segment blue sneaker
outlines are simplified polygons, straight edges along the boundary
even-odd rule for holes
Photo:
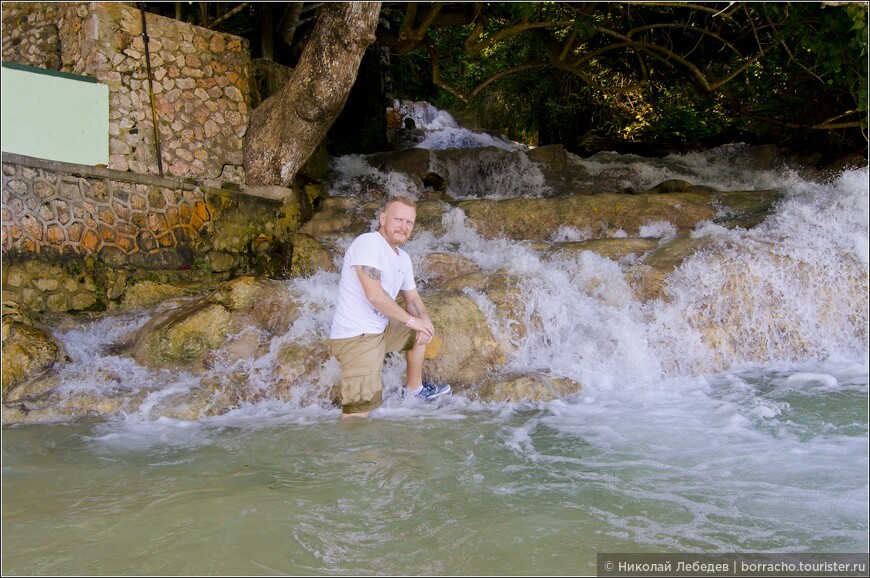
[[[427,401],[432,401],[441,396],[450,393],[451,389],[450,385],[436,385],[426,382],[424,382],[421,390],[415,394],[415,398]]]

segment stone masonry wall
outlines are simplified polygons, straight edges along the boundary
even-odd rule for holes
[[[250,115],[250,90],[248,80],[250,57],[246,40],[146,12],[146,23],[162,164],[165,176],[218,179],[239,184],[244,182],[243,161],[243,141]],[[21,2],[3,2],[3,60],[92,77],[109,87],[110,168],[145,174],[159,175],[141,12],[127,3],[94,2],[41,3]]]
[[[167,282],[221,280],[252,272],[277,276],[290,267],[290,250],[285,241],[297,229],[305,213],[305,203],[293,190],[283,190],[284,201],[240,194],[238,190],[216,188],[184,179],[159,177],[4,154],[2,170],[2,198],[3,300],[18,302],[34,311],[59,311],[103,308],[123,296],[128,287],[145,278]]]
[[[59,8],[63,6],[59,3],[3,2],[2,7],[2,61],[52,70],[61,70],[60,41],[57,24]]]

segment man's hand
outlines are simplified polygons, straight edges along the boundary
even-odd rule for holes
[[[434,326],[429,319],[423,319],[415,317],[413,329],[417,331],[415,339],[417,344],[427,344],[431,342],[434,336],[435,332]]]

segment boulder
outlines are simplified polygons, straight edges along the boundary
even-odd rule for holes
[[[658,222],[670,222],[679,234],[690,232],[699,222],[716,219],[722,213],[741,213],[762,211],[770,208],[782,195],[776,191],[752,191],[721,193],[687,193],[623,195],[617,194],[583,195],[560,198],[530,199],[526,198],[472,200],[460,201],[457,206],[464,211],[470,224],[482,237],[545,241],[552,238],[554,233],[563,227],[589,230],[595,237],[610,237],[615,231],[621,231],[630,236],[638,236],[641,226]]]
[[[286,331],[299,315],[297,302],[283,283],[249,277],[242,277],[223,285],[209,295],[157,315],[137,331],[133,341],[133,357],[141,364],[152,367],[173,366],[201,366],[207,355],[224,345],[229,335],[239,333],[243,328],[255,327],[267,333],[263,340]],[[235,354],[240,357],[249,354],[251,350],[243,349]]]
[[[687,258],[700,249],[709,245],[709,238],[694,238],[687,236],[680,236],[660,246],[646,255],[635,263],[626,273],[626,277],[632,285],[636,298],[640,301],[647,301],[657,299],[667,299],[665,291],[667,277]]]
[[[334,264],[333,254],[322,244],[312,236],[300,233],[296,233],[292,235],[293,252],[291,264],[291,277],[308,277],[320,271],[338,272],[338,267]]]
[[[160,367],[182,365],[189,365],[198,360],[207,352],[220,346],[226,339],[230,324],[229,310],[217,303],[196,301],[154,317],[140,330],[134,346],[133,356],[138,363],[151,367]]]
[[[2,306],[2,395],[4,401],[15,399],[34,392],[32,387],[29,391],[15,391],[17,387],[35,378],[59,362],[67,360],[66,354],[61,344],[52,336],[51,332],[34,321],[25,310],[14,303],[4,302]]]
[[[608,259],[617,261],[629,255],[640,256],[658,247],[660,239],[649,237],[613,237],[601,239],[593,239],[582,241],[572,241],[544,244],[540,247],[535,247],[544,251],[546,257],[551,259],[556,256],[577,255],[585,251],[590,251]]]
[[[432,342],[427,346],[425,372],[430,380],[454,384],[458,392],[483,381],[489,372],[503,364],[506,358],[503,346],[494,337],[485,317],[473,299],[460,292],[441,291],[423,296],[437,332]]]
[[[278,362],[275,373],[277,378],[269,386],[269,396],[286,401],[293,400],[301,404],[323,402],[333,405],[340,405],[340,383],[338,378],[330,379],[330,375],[322,369],[332,357],[324,342],[317,342],[313,344],[283,343],[278,353]]]
[[[377,223],[375,219],[378,208],[383,202],[363,202],[357,199],[341,197],[330,197],[323,200],[319,207],[310,220],[298,229],[297,233],[304,234],[316,239],[328,249],[334,252],[339,250],[335,243],[336,239],[348,235],[358,235],[373,230]]]
[[[433,252],[423,256],[415,267],[415,273],[420,280],[428,285],[438,285],[448,280],[467,274],[479,272],[479,267],[469,259],[456,254],[440,252]]]
[[[126,308],[140,308],[142,309],[154,306],[169,299],[181,297],[185,294],[184,289],[175,285],[150,281],[146,280],[129,286],[123,294],[122,303]]]
[[[429,172],[430,160],[430,150],[419,148],[408,148],[397,151],[373,154],[366,157],[366,161],[371,165],[383,172],[399,172],[407,175],[422,185],[422,179],[423,175]]]
[[[644,191],[645,194],[656,194],[682,192],[699,193],[704,194],[718,192],[714,188],[704,185],[697,185],[687,181],[679,179],[668,179]],[[631,194],[639,194],[634,188],[628,187],[621,192]]]
[[[502,376],[488,377],[474,392],[474,397],[482,401],[493,402],[519,402],[523,401],[536,402],[546,402],[579,392],[582,388],[580,384],[568,378],[558,377],[542,372],[527,373]]]
[[[505,329],[495,336],[504,349],[511,350],[516,344],[527,336],[530,328],[541,327],[542,321],[529,310],[523,285],[527,280],[522,276],[501,270],[490,274],[472,273],[456,277],[444,284],[444,289],[457,291],[468,289],[482,293],[494,304],[493,313],[496,326]]]
[[[586,169],[580,164],[571,162],[567,152],[562,144],[553,144],[534,148],[525,153],[528,159],[534,163],[542,173],[546,185],[552,196],[562,196],[576,194],[589,194],[593,192],[587,185],[591,178]]]

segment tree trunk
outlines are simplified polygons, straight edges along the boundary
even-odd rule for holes
[[[289,82],[276,94],[266,100],[252,112],[245,145],[245,160],[246,180],[249,185],[274,185],[289,186],[296,174],[317,147],[342,109],[355,80],[365,48],[374,41],[381,2],[344,2],[323,4],[311,37]]]

